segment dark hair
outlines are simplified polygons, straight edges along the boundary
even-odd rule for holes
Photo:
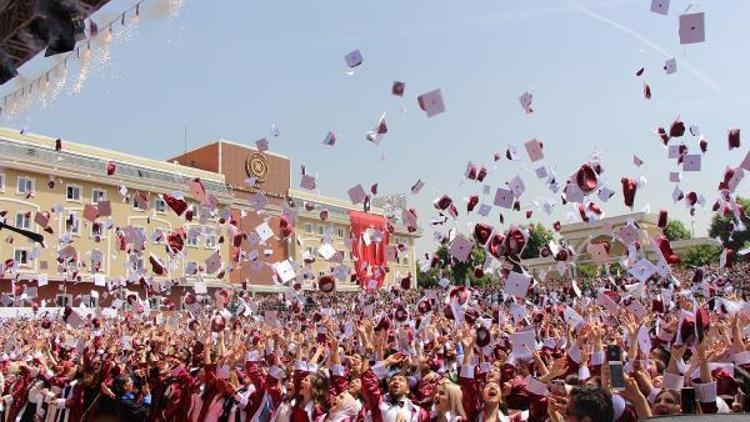
[[[113,384],[113,392],[117,398],[122,397],[125,393],[125,385],[130,381],[130,377],[127,375],[121,375],[116,377]]]
[[[314,402],[322,407],[327,412],[329,408],[328,398],[329,384],[329,378],[323,373],[321,372],[309,373],[312,396]]]
[[[580,385],[582,380],[581,380],[577,374],[571,374],[565,377],[565,384],[573,386]]]
[[[602,387],[594,387],[584,386],[573,388],[570,395],[573,405],[572,407],[574,415],[580,417],[589,417],[598,422],[612,422],[614,419],[614,411],[611,394]]]

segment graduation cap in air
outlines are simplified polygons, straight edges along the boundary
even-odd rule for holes
[[[321,292],[328,293],[332,292],[335,288],[336,282],[335,277],[331,275],[326,275],[319,278],[318,287]]]
[[[400,281],[400,286],[402,290],[407,290],[411,289],[412,279],[411,273],[409,273],[406,277],[402,277]]]
[[[399,81],[394,81],[392,87],[392,91],[391,89],[392,94],[396,96],[403,97],[403,95],[405,91],[405,82]]]
[[[149,261],[152,267],[152,272],[156,275],[164,275],[166,272],[166,268],[158,257],[152,254],[150,254],[149,259]]]
[[[482,348],[486,347],[490,344],[491,340],[491,335],[489,331],[483,324],[476,329],[476,345]]]
[[[598,177],[597,173],[594,168],[590,164],[584,163],[579,169],[576,174],[575,180],[579,188],[585,193],[591,192],[597,188],[598,182]]]
[[[226,322],[225,318],[221,315],[218,314],[212,319],[211,324],[211,331],[216,332],[220,332],[224,330],[226,326]]]
[[[679,33],[680,44],[687,44],[700,43],[705,41],[705,15],[702,13],[683,14],[679,16],[679,28],[678,35]]]
[[[670,242],[668,238],[662,234],[662,235],[657,235],[653,242],[655,247],[657,248],[662,255],[668,264],[672,265],[680,263],[680,259],[672,250]]]
[[[404,305],[399,305],[396,310],[395,309],[394,316],[395,320],[399,322],[403,322],[407,320],[408,316],[408,312],[406,310],[403,306]]]
[[[624,204],[628,207],[633,207],[635,196],[637,189],[637,181],[634,179],[625,177],[621,179],[621,181],[624,200]]]
[[[673,122],[670,127],[669,134],[670,137],[681,137],[684,135],[686,128],[684,124],[680,119],[678,115]]]
[[[467,199],[467,212],[472,212],[478,203],[479,201],[479,196],[477,195],[470,195]]]
[[[279,219],[279,225],[281,237],[283,239],[288,238],[294,231],[294,226],[290,223],[289,219],[286,215],[282,214]]]
[[[345,59],[346,63],[349,68],[355,68],[363,63],[363,57],[359,49],[356,49],[345,55]]]
[[[432,305],[429,299],[423,298],[417,305],[417,309],[421,314],[425,314],[431,311],[432,309]]]
[[[661,211],[660,209],[658,216],[657,225],[658,227],[663,229],[667,226],[668,220],[668,211],[663,209]]]
[[[388,132],[388,127],[386,121],[385,113],[383,113],[377,125],[371,130],[367,132],[366,137],[367,140],[377,145],[378,145],[383,138]]]
[[[740,146],[740,129],[735,127],[729,129],[728,136],[728,147],[730,151],[733,149],[741,147]]]
[[[427,117],[431,117],[440,114],[446,111],[445,106],[441,90],[437,89],[421,95],[417,98],[420,108],[426,113]]]

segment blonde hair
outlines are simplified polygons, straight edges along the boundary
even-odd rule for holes
[[[463,407],[462,400],[463,395],[460,386],[445,378],[440,381],[439,386],[444,389],[449,400],[449,412],[454,416],[458,416],[467,417],[466,413]],[[440,415],[437,420],[444,420],[444,415]]]

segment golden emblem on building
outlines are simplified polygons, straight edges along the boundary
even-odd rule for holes
[[[267,177],[269,168],[267,159],[263,154],[255,152],[250,154],[246,160],[245,164],[246,170],[247,175],[251,177],[256,177],[258,182],[264,182]]]

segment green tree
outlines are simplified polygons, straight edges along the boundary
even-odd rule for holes
[[[709,230],[709,236],[713,238],[720,238],[724,245],[729,247],[736,251],[740,249],[746,242],[750,241],[750,218],[746,217],[742,219],[742,223],[749,229],[744,231],[739,231],[732,233],[729,225],[738,223],[733,215],[726,217],[717,212],[714,215]],[[746,212],[750,212],[750,199],[738,197],[737,202]]]
[[[549,242],[554,239],[554,232],[544,226],[540,223],[536,224],[533,224],[529,227],[530,235],[525,248],[523,251],[521,258],[526,259],[536,258],[539,257],[540,251],[544,246],[548,245]]]
[[[598,272],[598,267],[595,265],[582,263],[584,264],[578,264],[577,268],[577,272],[579,276],[586,278],[591,278],[596,276]]]
[[[479,278],[475,276],[474,269],[483,265],[486,256],[486,252],[480,245],[475,245],[469,257],[466,262],[461,262],[451,259],[448,249],[445,245],[441,245],[435,253],[439,259],[444,265],[444,276],[449,279],[456,285],[463,285],[468,278],[470,285],[479,287],[491,284],[493,281],[492,275],[488,273]],[[440,278],[440,268],[438,266],[424,273],[418,272],[417,280],[420,287],[429,288],[436,286]],[[452,261],[454,265],[449,265]]]
[[[719,262],[719,260],[722,250],[719,246],[713,245],[697,245],[687,248],[681,257],[682,265],[687,266],[701,266],[713,263]]]
[[[690,232],[683,222],[678,220],[670,220],[666,226],[663,230],[664,235],[671,241],[680,240],[686,240],[692,237]]]

